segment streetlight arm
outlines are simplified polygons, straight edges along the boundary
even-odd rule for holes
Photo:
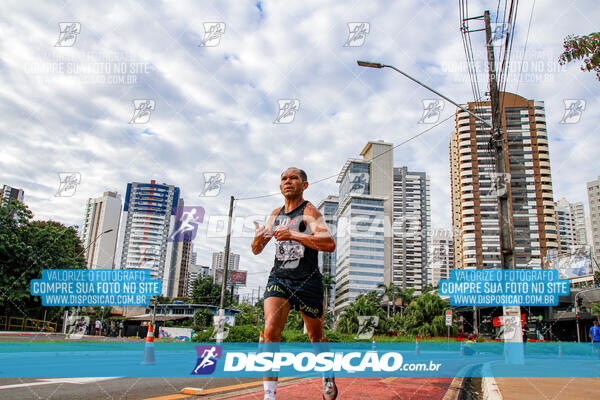
[[[467,109],[445,96],[434,89],[414,78],[394,66],[372,62],[364,61],[357,61],[358,65],[363,67],[378,68],[378,69],[385,68],[389,68],[401,74],[423,87],[439,96],[462,110],[492,129],[492,125],[483,119]]]

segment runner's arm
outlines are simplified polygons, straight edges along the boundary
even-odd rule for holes
[[[256,229],[255,230],[255,236],[253,241],[251,245],[252,251],[254,255],[260,254],[266,245],[270,240],[272,236],[272,229],[274,222],[275,218],[279,213],[281,209],[279,208],[274,210],[269,217],[266,225],[262,227],[255,222]]]
[[[308,203],[305,208],[303,216],[304,216],[304,220],[309,226],[312,234],[307,234],[295,231],[286,230],[286,235],[282,238],[277,240],[294,240],[306,246],[318,251],[333,252],[336,246],[335,241],[324,220],[320,212],[310,203]]]

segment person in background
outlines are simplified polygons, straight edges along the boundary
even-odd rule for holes
[[[589,336],[592,343],[593,350],[598,356],[600,359],[600,328],[598,320],[594,321],[594,325],[590,328],[589,332]]]

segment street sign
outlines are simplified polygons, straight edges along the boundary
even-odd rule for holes
[[[452,312],[451,310],[447,310],[446,313],[446,326],[451,326],[452,324]]]

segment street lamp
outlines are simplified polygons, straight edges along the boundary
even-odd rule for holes
[[[377,69],[388,68],[392,69],[397,72],[403,75],[423,87],[439,96],[462,110],[489,127],[492,128],[491,124],[462,106],[447,97],[430,87],[397,68],[393,66],[374,62],[366,61],[357,61],[357,64],[362,67],[377,68]]]
[[[89,243],[83,250],[83,251],[78,254],[76,258],[83,254],[86,250],[94,244],[101,236],[105,234],[113,231],[113,229],[112,228],[102,232],[94,238],[94,240]]]

